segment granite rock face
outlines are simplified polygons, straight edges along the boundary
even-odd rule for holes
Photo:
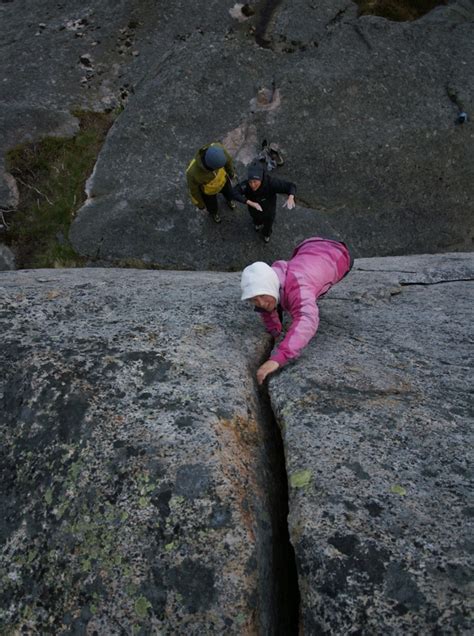
[[[233,0],[155,2],[151,0],[67,2],[13,0],[0,3],[2,57],[0,111],[0,207],[12,209],[16,195],[15,184],[4,170],[4,154],[11,146],[50,135],[73,136],[78,124],[74,111],[125,108],[110,132],[87,188],[89,197],[72,227],[71,239],[77,251],[93,260],[110,263],[137,260],[169,268],[236,270],[255,258],[276,259],[301,238],[314,234],[329,234],[345,238],[360,256],[472,249],[474,66],[474,7],[471,0],[452,2],[412,23],[396,23],[373,17],[357,18],[357,5],[349,0],[250,2],[247,18]],[[265,138],[280,144],[286,161],[279,174],[298,183],[297,208],[290,213],[280,208],[271,245],[265,246],[252,229],[248,213],[242,206],[234,213],[223,210],[224,223],[217,227],[190,204],[183,173],[197,148],[215,138],[224,141],[236,158],[240,177]],[[471,117],[463,126],[454,124],[461,109]]]
[[[269,341],[254,313],[238,300],[237,274],[86,269],[7,272],[0,273],[0,392],[1,412],[0,632],[186,634],[298,633],[282,612],[290,595],[280,591],[288,579],[276,558],[285,548],[274,524],[275,488],[286,496],[267,463],[277,444],[271,437],[272,418],[254,387],[255,367],[268,352]],[[472,351],[472,255],[358,259],[351,274],[320,301],[321,329],[301,357],[272,378],[268,386],[275,418],[282,430],[289,489],[289,532],[295,550],[300,596],[300,633],[421,633],[472,634],[469,601],[472,596],[472,486],[468,463],[472,437]]]
[[[235,295],[236,275],[162,273],[145,271],[84,269],[7,272],[0,274],[0,322],[2,335],[0,385],[2,446],[0,490],[1,582],[1,632],[135,634],[266,633],[272,629],[271,569],[271,522],[268,489],[261,480],[266,433],[259,419],[252,372],[268,345],[247,307],[242,307]]]
[[[346,239],[360,256],[472,249],[474,135],[471,122],[455,125],[459,110],[474,111],[474,6],[466,2],[441,9],[413,23],[396,23],[373,17],[358,18],[354,2],[309,3],[297,0],[277,4],[272,16],[263,8],[270,3],[253,3],[258,13],[244,21],[224,17],[212,2],[201,7],[200,30],[188,28],[154,72],[142,81],[106,142],[88,186],[89,198],[70,231],[73,244],[82,255],[113,261],[136,258],[168,267],[236,269],[257,258],[274,259],[300,239],[311,234],[328,234]],[[297,208],[290,213],[280,208],[271,244],[266,247],[252,229],[247,211],[241,205],[235,214],[223,210],[224,222],[218,227],[190,205],[185,183],[185,168],[199,146],[212,139],[222,140],[236,156],[239,175],[245,175],[245,165],[257,154],[263,138],[279,143],[287,161],[278,174],[298,183]],[[256,44],[251,27],[255,27],[261,47]]]
[[[472,634],[472,518],[474,509],[472,495],[472,322],[474,259],[469,255],[451,254],[439,256],[358,259],[351,274],[320,301],[321,325],[316,336],[299,360],[271,379],[269,388],[275,416],[282,430],[289,482],[289,531],[296,555],[301,599],[301,633]]]
[[[163,55],[168,50],[168,43],[160,34],[167,31],[164,6],[159,7],[153,0],[91,0],[85,3],[77,0],[66,0],[60,3],[49,0],[11,0],[0,4],[0,20],[3,26],[0,41],[2,53],[0,111],[0,207],[10,207],[13,187],[4,171],[4,154],[10,148],[18,144],[36,141],[47,136],[71,137],[77,132],[78,123],[73,113],[78,110],[102,111],[124,106],[134,90],[134,86],[150,69],[150,60]]]

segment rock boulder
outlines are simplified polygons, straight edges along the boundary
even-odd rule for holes
[[[269,340],[251,309],[238,301],[238,274],[101,269],[20,271],[0,273],[0,327],[3,335],[0,370],[1,431],[0,622],[2,631],[97,633],[297,633],[297,585],[300,593],[300,629],[305,633],[471,633],[473,627],[469,612],[472,570],[470,529],[473,507],[468,459],[472,440],[470,324],[474,259],[469,255],[450,255],[356,260],[354,271],[320,301],[321,327],[301,357],[269,380],[272,415],[266,397],[253,386],[256,366],[268,352]],[[288,484],[275,468],[274,455],[280,454],[276,422],[282,430]],[[286,524],[286,495],[290,496],[288,524],[296,565],[277,517]]]
[[[72,227],[71,240],[81,255],[115,261],[137,259],[168,267],[236,269],[246,265],[250,257],[271,260],[288,251],[295,241],[312,234],[330,234],[351,242],[357,256],[472,249],[474,139],[471,122],[455,125],[459,110],[474,111],[473,6],[465,2],[457,13],[452,6],[411,23],[397,23],[374,17],[358,18],[354,2],[310,4],[295,0],[277,6],[272,16],[256,14],[243,22],[228,17],[227,23],[211,2],[201,14],[201,31],[193,30],[172,46],[155,71],[141,82],[106,142],[88,186],[89,197]],[[286,163],[277,173],[296,182],[298,207],[290,213],[280,208],[271,245],[265,246],[253,232],[247,212],[241,205],[236,213],[223,210],[224,222],[218,227],[189,203],[184,172],[196,149],[210,140],[222,140],[236,157],[239,175],[244,177],[246,164],[257,154],[263,138],[280,143]],[[262,46],[256,45],[251,27],[260,30]]]
[[[0,4],[2,60],[2,95],[0,101],[0,206],[11,209],[16,187],[2,165],[5,152],[13,146],[49,135],[73,135],[77,127],[76,111],[125,108],[109,135],[88,185],[88,200],[75,219],[70,237],[78,253],[106,264],[140,262],[170,268],[234,270],[255,258],[274,259],[287,252],[296,241],[311,234],[332,234],[350,242],[358,256],[448,251],[472,249],[473,154],[474,10],[471,0],[457,0],[409,24],[373,17],[357,17],[357,5],[349,0],[325,1],[315,4],[294,0],[283,3],[251,2],[243,13],[239,2],[216,0],[200,3],[177,0],[171,4],[148,2],[65,2],[16,0]],[[219,228],[192,207],[185,187],[185,169],[197,148],[215,138],[224,141],[236,158],[239,176],[244,177],[247,163],[258,153],[263,138],[279,143],[287,162],[278,172],[298,185],[297,208],[290,213],[280,208],[271,245],[265,246],[253,232],[247,211],[241,206],[235,214],[223,210],[224,221]],[[455,125],[460,110],[468,112],[467,123]]]
[[[266,438],[250,368],[255,367],[267,346],[247,309],[241,307],[235,293],[236,275],[163,273],[131,270],[39,270],[0,274],[2,335],[0,384],[2,445],[0,534],[2,547],[0,632],[32,630],[39,633],[222,633],[252,633],[270,630],[275,609],[268,580],[272,578],[272,519],[269,501],[271,490],[262,479]]]
[[[473,256],[451,254],[446,256],[402,257],[357,260],[353,272],[320,302],[321,329],[300,359],[271,380],[270,392],[274,413],[283,433],[289,485],[289,528],[296,555],[301,599],[301,621],[304,634],[337,633],[469,634],[472,630],[472,474],[469,467],[472,444],[472,320],[474,261]]]

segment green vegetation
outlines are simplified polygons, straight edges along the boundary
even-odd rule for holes
[[[147,598],[142,596],[136,600],[135,605],[135,611],[137,615],[141,618],[145,618],[146,617],[148,613],[148,609],[151,608],[151,605]]]
[[[395,21],[409,21],[416,20],[430,11],[437,6],[447,4],[447,0],[354,0],[359,6],[359,15],[374,15],[386,18]]]
[[[19,208],[11,218],[6,242],[15,250],[18,268],[51,267],[75,267],[83,264],[83,259],[76,254],[68,240],[69,227],[75,213],[85,200],[85,182],[91,173],[106,135],[115,117],[114,113],[81,112],[74,112],[80,123],[80,130],[74,138],[47,138],[37,143],[18,146],[7,154],[7,169],[16,179],[20,195]]]
[[[290,475],[290,486],[294,488],[302,488],[306,486],[310,483],[312,478],[312,474],[310,470],[303,470],[298,472],[297,472]]]

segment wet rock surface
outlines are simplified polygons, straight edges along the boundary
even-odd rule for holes
[[[320,301],[321,325],[317,335],[299,360],[271,379],[269,387],[274,413],[283,434],[289,485],[289,531],[296,555],[301,599],[301,626],[304,633],[424,633],[467,634],[472,632],[472,474],[469,466],[472,444],[472,320],[474,261],[471,255],[451,254],[443,256],[400,257],[356,260],[353,272]]]
[[[236,298],[237,275],[160,273],[142,270],[82,270],[5,272],[0,275],[0,327],[2,334],[0,385],[2,445],[0,490],[1,584],[0,632],[150,634],[252,633],[271,630],[272,602],[268,581],[272,579],[271,518],[267,492],[259,472],[266,463],[263,447],[267,433],[258,421],[252,369],[268,346],[251,314]]]
[[[0,100],[0,162],[9,147],[49,135],[72,135],[77,128],[76,110],[125,109],[110,132],[88,187],[89,199],[72,226],[71,239],[77,251],[91,259],[110,263],[137,260],[169,268],[238,269],[256,258],[275,259],[311,233],[344,237],[360,256],[472,249],[473,152],[474,8],[470,0],[449,3],[412,23],[397,23],[374,17],[357,18],[357,5],[349,0],[309,3],[304,0],[247,3],[244,11],[233,1],[155,3],[150,0],[89,3],[15,0],[0,4],[2,25],[2,92]],[[240,177],[265,138],[279,144],[286,161],[278,173],[298,183],[297,208],[290,213],[280,207],[272,243],[266,247],[253,231],[247,211],[241,205],[236,213],[223,210],[223,223],[217,227],[190,204],[183,174],[197,148],[215,138],[225,142],[236,158]],[[6,174],[0,180],[0,206],[10,208],[15,197],[14,185]],[[465,124],[455,125],[461,109],[471,116]]]

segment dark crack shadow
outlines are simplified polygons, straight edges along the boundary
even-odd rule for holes
[[[297,636],[299,632],[299,615],[300,597],[294,549],[290,541],[288,526],[288,483],[283,442],[280,429],[273,412],[266,383],[257,389],[257,415],[262,427],[263,442],[262,455],[262,477],[269,500],[271,513],[271,534],[272,538],[271,561],[262,584],[266,587],[271,586],[271,616],[265,633],[272,636]]]
[[[268,34],[269,29],[277,9],[282,2],[282,0],[263,0],[258,11],[257,10],[258,19],[255,30],[255,39],[257,44],[263,48],[272,48],[272,41]]]
[[[373,52],[373,47],[366,36],[361,29],[358,24],[351,24],[352,27],[368,50],[369,52]]]
[[[344,19],[345,15],[347,11],[347,8],[343,8],[345,9],[338,10],[334,17],[327,23],[326,28],[326,29],[330,29],[340,24]]]
[[[428,281],[406,281],[400,280],[399,285],[403,287],[410,286],[429,286],[459,282],[472,282],[474,279],[472,278],[454,278],[452,279],[448,279],[432,281],[426,280]]]

